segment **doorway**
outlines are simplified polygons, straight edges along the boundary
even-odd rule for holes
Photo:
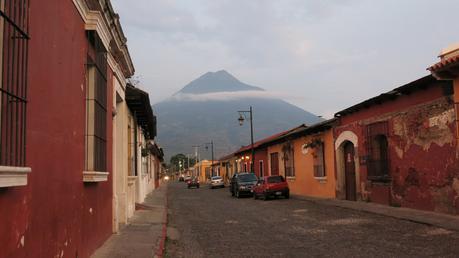
[[[352,142],[346,142],[344,146],[344,154],[345,180],[345,184],[346,200],[356,201],[356,180],[355,163],[354,154],[355,156],[355,151],[354,146]]]
[[[271,171],[271,175],[279,175],[279,161],[278,154],[276,151],[275,153],[271,153],[270,156]]]

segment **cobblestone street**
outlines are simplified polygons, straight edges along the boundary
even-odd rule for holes
[[[249,197],[240,199],[231,197],[228,188],[211,190],[203,184],[200,189],[187,189],[186,184],[173,182],[169,186],[169,234],[166,246],[166,257],[270,257],[274,256],[295,257],[320,256],[361,257],[456,257],[459,252],[459,233],[444,229],[378,215],[312,203],[308,201],[292,199],[281,199],[265,201],[255,200]]]

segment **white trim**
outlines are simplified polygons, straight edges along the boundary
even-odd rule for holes
[[[83,171],[83,182],[101,182],[108,181],[108,177],[109,173],[107,172],[89,171]]]
[[[27,185],[27,175],[31,172],[31,168],[27,167],[18,167],[4,166],[0,166],[0,187],[24,186]]]
[[[263,177],[265,176],[264,166],[264,162],[263,160],[259,160],[259,173],[260,171],[263,173],[260,173],[260,176]]]
[[[107,57],[107,61],[115,76],[118,80],[120,84],[123,91],[124,93],[127,82],[125,77],[120,68],[118,63],[116,61],[111,54],[108,54]]]
[[[136,182],[137,178],[137,176],[128,176],[128,185],[132,185]]]
[[[338,149],[344,141],[348,141],[352,142],[355,148],[359,147],[358,146],[358,138],[356,134],[354,132],[350,131],[343,131],[337,138],[335,141],[335,150],[339,150]]]
[[[126,77],[123,73],[118,63],[112,55],[110,49],[111,51],[110,43],[112,39],[113,39],[118,49],[123,52],[123,56],[125,60],[129,67],[127,67],[129,75],[126,76],[128,77],[134,74],[134,68],[129,54],[126,45],[118,37],[114,37],[118,33],[114,33],[104,21],[104,18],[101,12],[92,10],[91,11],[84,0],[72,0],[75,6],[83,20],[85,24],[85,30],[95,30],[101,39],[104,46],[108,52],[108,63],[115,75],[120,81],[123,88],[126,84]]]

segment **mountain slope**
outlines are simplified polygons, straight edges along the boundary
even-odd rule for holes
[[[199,94],[215,92],[230,92],[241,91],[256,90],[263,91],[263,89],[240,82],[239,80],[224,70],[216,72],[209,72],[196,79],[188,84],[184,87],[177,93],[188,94]]]
[[[193,95],[192,99],[178,97],[168,99],[153,106],[158,118],[158,141],[164,147],[166,154],[166,159],[177,153],[193,153],[192,145],[200,144],[214,140],[215,157],[218,157],[233,151],[241,146],[250,144],[250,129],[248,121],[241,127],[238,122],[238,110],[248,110],[251,104],[253,108],[254,139],[257,140],[304,123],[311,124],[321,121],[320,118],[280,99],[254,96],[253,91],[263,92],[264,90],[241,82],[225,71],[220,71],[213,73],[207,73],[184,87],[174,96]],[[238,97],[213,99],[208,97],[200,99],[204,95],[217,93],[225,94],[229,92],[238,92]],[[202,149],[201,156],[205,158],[210,158],[210,153]]]

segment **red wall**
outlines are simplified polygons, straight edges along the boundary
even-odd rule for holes
[[[267,149],[259,149],[255,150],[255,165],[254,163],[255,168],[255,172],[258,178],[260,175],[260,160],[263,160],[263,176],[267,176],[269,172],[268,169],[267,153]]]
[[[440,126],[429,126],[429,118],[437,116],[448,110],[453,115],[453,105],[450,96],[444,96],[441,87],[434,87],[424,90],[418,91],[406,96],[402,96],[393,101],[373,106],[341,118],[340,125],[334,129],[335,139],[344,131],[352,131],[357,135],[358,139],[357,155],[359,156],[360,168],[361,199],[384,204],[455,214],[459,213],[458,195],[454,189],[455,180],[459,180],[458,165],[456,157],[455,121],[449,121]],[[367,180],[367,167],[363,159],[367,154],[365,133],[366,125],[378,121],[388,121],[389,131],[388,136],[390,173],[392,180],[387,183],[377,183]]]
[[[108,182],[84,184],[81,179],[84,168],[85,96],[85,68],[87,44],[83,22],[72,1],[50,0],[44,4],[40,1],[31,1],[30,12],[29,73],[27,128],[27,165],[33,169],[28,178],[28,186],[0,188],[0,219],[3,223],[0,229],[0,257],[55,257],[63,254],[64,257],[87,257],[110,236],[112,227],[112,179],[110,174]],[[112,134],[111,109],[107,115],[107,130],[108,140],[107,153],[108,171],[111,172]],[[112,107],[111,88],[109,87],[108,107]],[[109,73],[109,86],[113,75]]]

